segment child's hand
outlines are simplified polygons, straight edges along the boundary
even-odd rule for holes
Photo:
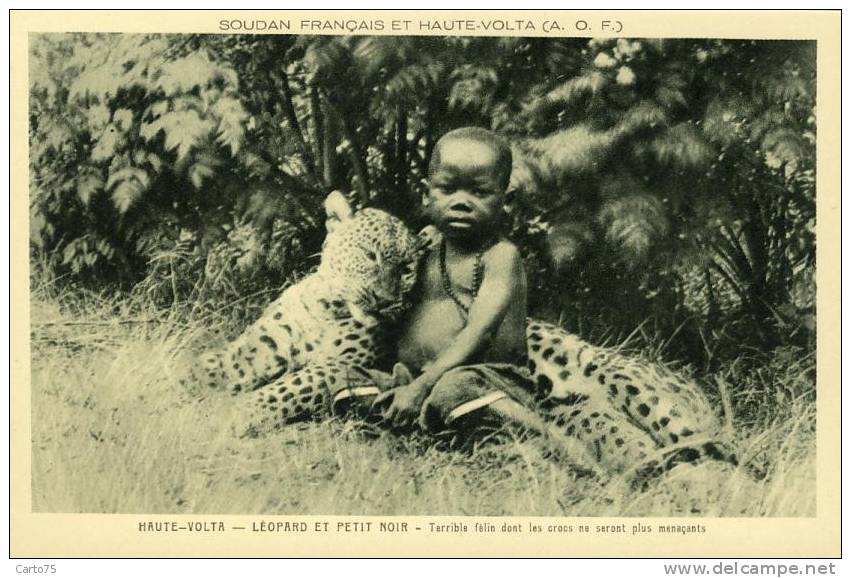
[[[386,410],[382,412],[383,419],[394,427],[403,428],[413,424],[418,418],[422,404],[429,392],[428,381],[420,377],[409,384],[392,389],[381,394],[374,400],[373,407],[381,406],[392,400]]]

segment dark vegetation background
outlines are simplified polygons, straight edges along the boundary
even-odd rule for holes
[[[331,189],[351,190],[357,204],[385,207],[414,225],[433,142],[449,129],[470,124],[491,128],[508,138],[515,149],[513,235],[525,253],[530,282],[530,314],[555,321],[595,342],[619,342],[631,336],[704,374],[734,365],[744,372],[811,357],[815,349],[815,43],[794,41],[362,37],[211,35],[44,34],[30,36],[30,207],[33,286],[62,301],[84,293],[119,295],[197,320],[207,311],[228,311],[235,335],[279,290],[315,267],[324,232],[321,203]]]

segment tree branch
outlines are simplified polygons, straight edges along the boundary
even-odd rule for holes
[[[369,195],[370,184],[368,170],[364,153],[356,131],[352,125],[352,119],[346,115],[342,115],[326,95],[323,100],[343,129],[344,135],[350,144],[348,151],[357,179],[356,185],[361,204],[365,206],[369,204],[370,200],[370,193]]]
[[[408,123],[407,114],[402,105],[398,105],[397,110],[395,130],[395,176],[394,181],[396,189],[395,194],[401,194],[405,188],[407,183],[408,162],[407,151],[407,139]]]
[[[315,87],[310,87],[310,108],[313,121],[313,144],[315,148],[314,158],[316,163],[316,167],[317,175],[328,191],[332,190],[329,183],[325,178],[325,149],[324,145],[325,133],[324,121],[318,91]]]
[[[284,99],[283,108],[289,125],[296,134],[298,141],[300,147],[309,171],[314,180],[318,183],[320,182],[315,163],[313,154],[309,147],[302,130],[294,106],[292,92],[289,85],[289,80],[286,71],[282,68],[280,72],[281,76],[281,81]]]

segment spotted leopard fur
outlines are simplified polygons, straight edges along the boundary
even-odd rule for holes
[[[340,408],[355,399],[370,399],[382,390],[410,379],[396,371],[392,376],[372,370],[387,349],[386,322],[400,312],[415,281],[417,256],[423,245],[399,221],[383,212],[366,208],[352,218],[347,205],[329,212],[341,223],[330,228],[318,271],[285,291],[239,338],[225,348],[201,356],[201,380],[207,387],[239,392],[250,391],[247,403],[252,427],[273,427],[299,420],[326,417],[333,406]],[[527,325],[529,368],[545,413],[565,434],[578,440],[605,470],[615,473],[632,472],[637,478],[654,476],[681,463],[697,463],[706,459],[735,463],[735,456],[717,440],[718,420],[701,387],[664,367],[592,345],[554,325],[531,319]],[[340,198],[331,196],[328,205],[340,204]],[[420,236],[430,238],[430,230]]]
[[[360,368],[376,366],[380,352],[389,349],[386,345],[388,324],[402,312],[416,280],[416,270],[422,244],[399,219],[377,209],[363,209],[353,216],[343,196],[333,192],[326,203],[329,232],[324,245],[318,270],[284,291],[249,328],[225,347],[206,352],[193,366],[188,380],[205,390],[224,390],[234,394],[253,391],[262,386],[265,397],[261,407],[278,412],[277,418],[286,421],[321,414],[328,404],[328,392],[340,384],[354,383],[364,374]]]
[[[527,325],[529,369],[536,384],[538,395],[554,423],[568,435],[579,440],[606,470],[619,473],[631,472],[638,478],[649,478],[683,463],[696,464],[707,459],[737,465],[735,454],[718,439],[720,424],[710,402],[697,384],[661,365],[625,355],[614,349],[595,346],[552,324],[530,319]]]

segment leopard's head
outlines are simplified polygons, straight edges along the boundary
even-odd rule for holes
[[[423,249],[423,244],[400,219],[384,211],[372,208],[366,208],[354,213],[345,197],[336,191],[331,193],[325,203],[327,218],[326,225],[328,232],[323,248],[319,272],[338,294],[354,309],[379,318],[396,318],[409,304],[408,297],[415,284],[419,259]]]

